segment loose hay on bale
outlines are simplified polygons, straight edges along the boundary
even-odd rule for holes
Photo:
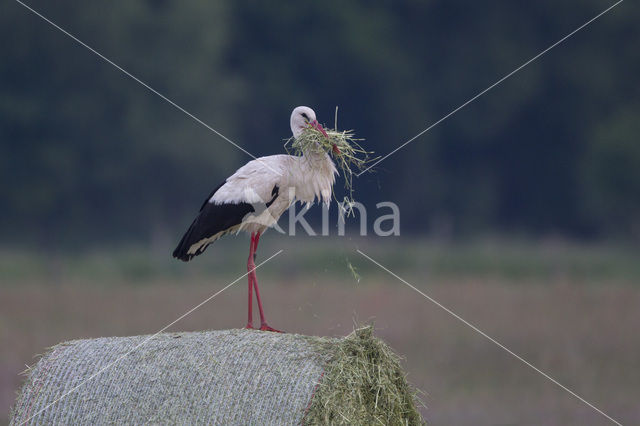
[[[395,357],[388,347],[373,336],[371,329],[362,329],[345,338],[325,338],[244,330],[229,330],[183,333],[164,333],[159,335],[77,340],[56,345],[30,370],[12,413],[12,424],[134,424],[138,423],[288,424],[340,423],[363,424],[377,418],[387,424],[420,424],[422,420],[415,408],[413,396]]]
[[[417,397],[415,390],[411,388],[399,363],[400,359],[389,346],[373,336],[373,327],[364,327],[355,331],[328,350],[333,355],[325,368],[323,377],[319,384],[309,409],[304,419],[307,424],[357,424],[412,425],[425,423],[416,408]]]

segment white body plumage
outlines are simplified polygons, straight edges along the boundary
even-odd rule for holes
[[[215,204],[229,204],[248,203],[254,206],[258,215],[248,216],[237,229],[249,232],[263,232],[266,228],[274,225],[280,217],[295,201],[312,204],[316,199],[326,204],[331,202],[332,189],[337,171],[334,164],[327,153],[298,156],[286,155],[277,155],[262,157],[251,161],[236,171],[210,198],[208,202]],[[267,208],[258,210],[260,206],[268,203],[273,199]],[[278,187],[278,196],[274,198],[273,190]]]
[[[297,201],[310,204],[317,199],[327,204],[330,202],[337,169],[327,153],[303,153],[303,156],[275,155],[258,158],[241,167],[213,192],[203,205],[198,215],[174,252],[174,257],[187,261],[204,251],[207,246],[225,234],[242,231],[262,233],[269,227],[274,225],[291,204]],[[298,107],[293,110],[290,123],[293,135],[297,137],[305,128],[310,126],[322,129],[316,120],[314,111],[307,107]]]

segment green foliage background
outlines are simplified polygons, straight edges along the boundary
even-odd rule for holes
[[[282,139],[289,136],[288,117],[293,106],[312,105],[323,123],[332,124],[335,105],[340,107],[340,128],[354,128],[372,150],[384,155],[613,3],[598,1],[481,2],[445,1],[276,3],[187,0],[51,2],[32,0],[28,4],[257,156],[282,152]],[[457,236],[512,233],[531,235],[561,234],[574,237],[639,239],[640,233],[640,153],[638,137],[640,54],[639,8],[627,1],[378,166],[378,170],[355,181],[356,197],[369,206],[386,199],[400,204],[403,232]],[[247,156],[13,1],[0,5],[0,232],[2,243],[83,245],[103,241],[131,241],[165,236],[176,239],[210,189],[247,160]]]

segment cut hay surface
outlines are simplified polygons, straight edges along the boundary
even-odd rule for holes
[[[387,424],[417,424],[422,422],[413,405],[411,393],[400,370],[378,375],[383,381],[377,381],[372,372],[396,366],[396,359],[383,343],[373,337],[370,331],[339,339],[264,332],[243,329],[182,333],[165,333],[154,336],[117,337],[70,341],[54,346],[30,370],[12,413],[11,424],[177,424],[318,424],[329,418],[331,423],[343,423],[337,416],[349,416],[350,424],[363,424],[379,418]],[[379,409],[393,413],[392,417],[380,417]],[[355,368],[344,369],[347,364]]]
[[[405,375],[399,363],[400,359],[389,346],[374,336],[372,327],[364,327],[355,331],[328,350],[333,355],[326,367],[321,381],[317,388],[312,402],[303,422],[307,424],[341,424],[348,425],[357,424],[408,425],[425,424],[416,408],[417,398],[415,390],[407,383]]]

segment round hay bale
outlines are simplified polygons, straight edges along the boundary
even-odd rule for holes
[[[374,337],[371,327],[357,330],[345,338],[325,338],[238,329],[200,332],[166,333],[150,336],[117,337],[70,341],[53,346],[29,372],[12,413],[12,424],[152,424],[197,423],[220,424],[366,424],[370,423],[397,424],[419,424],[423,422],[415,407],[414,393],[407,383],[396,356],[384,343]]]

